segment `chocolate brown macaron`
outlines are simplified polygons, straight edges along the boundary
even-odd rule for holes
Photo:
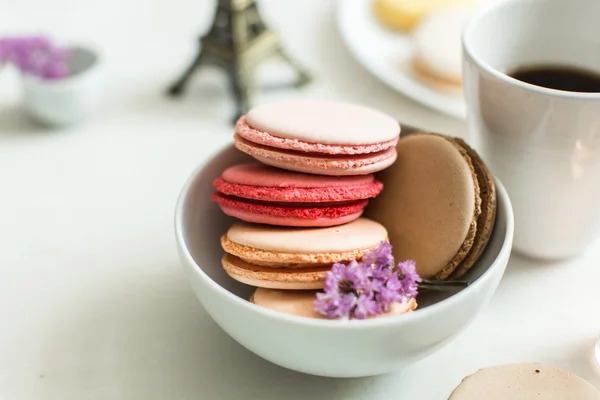
[[[440,134],[419,132],[403,137],[397,145],[398,158],[392,166],[376,175],[386,188],[366,209],[365,215],[386,227],[396,260],[414,260],[419,274],[426,279],[455,279],[467,272],[477,260],[487,245],[493,229],[496,213],[496,191],[493,178],[479,156],[461,139],[448,137]]]

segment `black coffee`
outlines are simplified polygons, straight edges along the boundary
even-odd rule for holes
[[[534,85],[558,90],[576,92],[600,92],[600,74],[586,70],[573,67],[553,66],[539,66],[535,67],[530,67],[520,68],[508,74],[512,77],[521,81]]]

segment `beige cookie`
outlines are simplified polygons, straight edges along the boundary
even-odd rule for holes
[[[437,134],[425,133],[415,133],[401,139],[397,146],[398,158],[395,164],[378,174],[378,178],[384,185],[384,191],[366,208],[365,215],[386,227],[396,260],[415,260],[418,273],[424,278],[446,279],[453,274],[453,278],[462,275],[474,264],[487,244],[492,230],[495,216],[495,187],[487,169],[476,153],[462,141]],[[485,211],[481,212],[483,203]]]
[[[269,288],[291,290],[306,290],[323,288],[323,284],[326,272],[331,270],[331,265],[300,268],[296,269],[271,267],[264,267],[250,264],[241,259],[230,254],[226,254],[222,260],[222,265],[229,276],[240,282],[251,286]]]
[[[589,383],[574,375],[556,368],[534,363],[522,363],[497,366],[482,369],[464,379],[450,395],[449,400],[526,400],[532,399],[549,400],[600,400],[600,392]]]

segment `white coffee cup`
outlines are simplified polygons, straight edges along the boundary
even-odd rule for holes
[[[592,242],[600,230],[600,93],[587,93],[560,91],[525,83],[506,75],[520,67],[543,66],[568,66],[585,68],[600,74],[600,0],[507,0],[481,11],[470,20],[463,33],[464,67],[464,90],[467,103],[470,139],[491,170],[505,185],[513,204],[515,219],[514,249],[533,257],[551,259],[563,258],[577,254]]]

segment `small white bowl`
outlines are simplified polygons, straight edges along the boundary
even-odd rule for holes
[[[283,367],[297,371],[326,377],[362,377],[386,373],[413,363],[439,350],[464,330],[487,303],[495,291],[502,277],[510,255],[513,237],[513,214],[509,199],[502,185],[496,181],[498,196],[497,220],[491,239],[483,255],[464,278],[472,284],[454,295],[443,292],[430,293],[418,296],[419,307],[415,312],[401,316],[378,319],[344,321],[303,318],[281,313],[258,306],[248,301],[253,289],[230,278],[221,267],[222,250],[219,238],[235,220],[223,214],[210,198],[213,191],[212,181],[226,168],[237,163],[248,162],[250,158],[230,145],[194,172],[181,192],[175,214],[175,233],[185,272],[197,297],[217,324],[241,345],[261,357]]]
[[[43,124],[54,127],[71,125],[82,121],[89,117],[97,107],[100,101],[102,88],[100,76],[100,60],[98,54],[91,49],[82,47],[73,47],[68,63],[70,69],[73,73],[65,78],[54,80],[45,80],[34,76],[24,75],[22,80],[24,105],[27,112],[31,117]]]

